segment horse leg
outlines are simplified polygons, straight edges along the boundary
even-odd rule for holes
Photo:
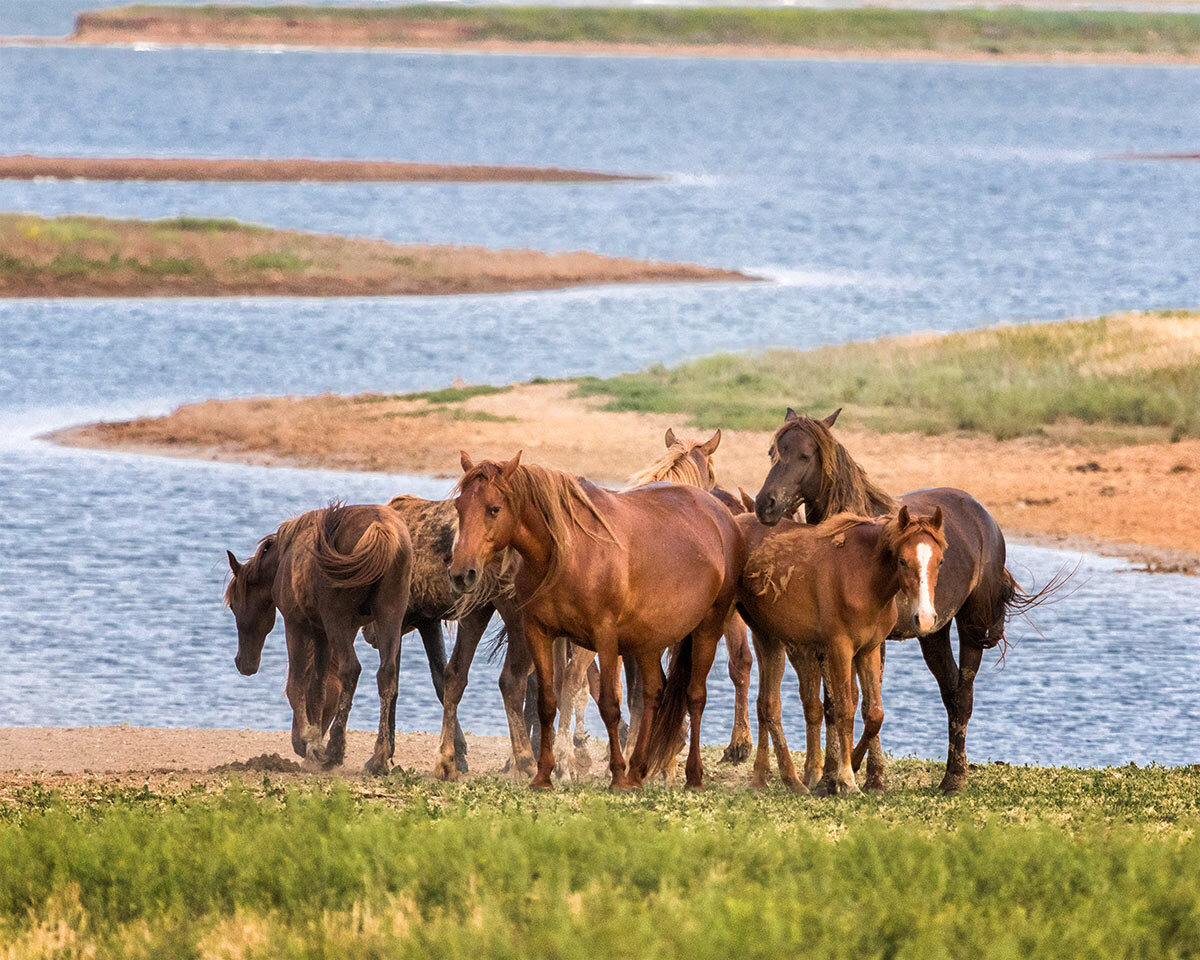
[[[926,665],[937,681],[948,719],[948,750],[946,772],[940,788],[946,792],[955,792],[961,788],[965,770],[965,727],[962,732],[964,755],[960,757],[955,754],[958,715],[957,698],[959,683],[959,669],[952,652],[950,641],[950,624],[935,632],[919,639],[922,652]]]
[[[571,658],[565,665],[559,695],[560,704],[564,704],[559,716],[556,744],[556,772],[560,777],[564,776],[574,780],[579,774],[573,756],[569,755],[572,743],[571,720],[576,717],[578,702],[581,694],[586,707],[588,671],[596,659],[596,653],[572,644]],[[567,644],[566,640],[561,639],[555,643]]]
[[[435,692],[444,710],[445,704],[445,678],[447,663],[441,624],[439,620],[422,620],[417,626],[425,651]],[[459,772],[467,772],[467,746],[463,732],[456,716],[454,731],[454,763]]]
[[[609,740],[611,790],[628,790],[636,784],[628,775],[626,762],[620,745],[619,726],[621,717],[618,675],[620,668],[616,636],[597,634],[594,638],[599,663],[601,686],[599,707]]]
[[[806,729],[806,752],[803,783],[811,791],[821,779],[823,758],[821,735],[825,716],[825,706],[822,698],[821,669],[817,658],[810,646],[802,645],[788,651],[788,657],[798,677],[798,689],[804,713]]]
[[[361,669],[354,647],[358,629],[348,624],[331,631],[327,630],[328,644],[337,653],[332,657],[338,663],[338,674],[341,686],[338,708],[331,726],[327,746],[319,758],[310,750],[309,756],[328,767],[341,764],[344,758],[346,726]],[[380,650],[382,658],[385,641],[380,637]],[[381,658],[381,672],[384,663]]]
[[[861,793],[855,779],[851,762],[853,743],[853,725],[856,701],[853,695],[853,657],[852,644],[848,636],[841,635],[831,638],[822,661],[822,669],[826,692],[832,701],[838,751],[836,771],[833,777],[824,776],[814,792],[819,796],[837,795],[851,795]]]
[[[862,692],[862,714],[864,726],[862,735],[853,752],[852,767],[857,772],[865,755],[869,752],[867,778],[863,786],[867,792],[883,793],[883,772],[882,751],[878,748],[880,731],[884,717],[881,697],[882,659],[883,641],[872,649],[860,651],[855,657],[854,662]]]
[[[765,788],[770,778],[770,745],[773,740],[781,779],[790,790],[801,794],[808,791],[797,775],[783,729],[781,714],[781,689],[785,666],[785,648],[773,638],[755,631],[753,637],[755,653],[759,666],[759,688],[756,706],[758,719],[758,741],[752,776],[752,787]]]
[[[531,654],[522,633],[510,630],[506,655],[499,679],[499,684],[510,731],[510,756],[505,768],[515,776],[532,777],[535,770],[534,756],[537,750],[532,743],[526,718],[531,695],[536,706],[537,686],[531,674]]]
[[[973,711],[973,699],[974,683],[980,666],[984,648],[974,641],[973,634],[969,625],[964,630],[964,624],[959,620],[959,663],[958,678],[954,698],[954,711],[949,717],[949,737],[947,769],[940,787],[946,794],[961,791],[969,770],[965,746],[967,727]]]
[[[525,638],[532,656],[538,683],[538,704],[540,739],[537,770],[531,784],[532,789],[552,789],[554,727],[554,721],[557,710],[557,692],[554,681],[553,637],[549,636],[542,628],[534,626],[526,621],[523,625]]]
[[[660,651],[642,653],[638,658],[626,657],[627,677],[632,673],[642,690],[642,715],[636,734],[632,741],[634,745],[629,761],[629,774],[632,785],[639,786],[645,781],[650,735],[654,717],[661,704],[661,695],[665,680]],[[627,671],[630,664],[636,664],[636,670]]]
[[[721,636],[728,608],[724,608],[717,616],[711,615],[692,632],[692,653],[691,676],[687,691],[690,726],[689,749],[686,770],[685,789],[703,790],[703,764],[701,754],[701,721],[706,702],[707,677],[716,653]]]
[[[586,671],[585,680],[576,695],[574,703],[575,723],[572,742],[574,749],[572,761],[574,775],[579,778],[591,768],[591,755],[587,745],[590,739],[586,726],[586,713],[589,697],[599,705],[600,697],[600,673],[594,656]],[[618,737],[624,751],[627,726],[623,718],[618,725]],[[618,664],[617,681],[618,704],[622,697],[621,669]]]
[[[307,708],[308,676],[311,664],[313,640],[307,631],[289,624],[285,621],[286,644],[289,658],[286,686],[286,695],[293,712],[291,735],[292,748],[298,757],[305,758],[307,751],[307,741],[314,739],[319,740],[325,730],[319,730],[315,738],[311,734]]]
[[[631,740],[635,745],[640,741],[643,724],[644,705],[644,691],[640,661],[631,657],[625,660],[627,695],[629,703],[629,712],[630,716],[627,734],[627,742]],[[659,672],[662,669],[660,661]]]
[[[728,672],[735,689],[735,718],[730,740],[720,761],[739,765],[748,758],[752,747],[748,700],[750,679],[753,663],[746,624],[736,612],[731,612],[724,626],[724,633],[728,657]]]
[[[364,766],[365,773],[376,775],[386,774],[390,770],[394,751],[394,733],[395,711],[398,694],[398,674],[402,642],[402,611],[399,617],[376,621],[376,635],[380,660],[377,676],[377,685],[380,703],[380,716],[376,742],[373,753]]]
[[[444,672],[443,705],[443,716],[438,749],[435,757],[434,776],[442,780],[456,780],[461,769],[458,760],[458,741],[461,731],[457,715],[458,707],[468,682],[469,672],[477,647],[491,617],[492,607],[486,606],[466,615],[459,622],[454,646]],[[440,631],[440,621],[434,619],[432,626]]]

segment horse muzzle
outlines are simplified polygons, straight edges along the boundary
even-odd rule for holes
[[[249,657],[244,659],[239,655],[234,658],[235,666],[240,674],[244,676],[253,676],[258,672],[261,658],[257,658],[252,661]]]
[[[457,592],[461,593],[465,593],[474,588],[478,581],[479,577],[478,570],[474,567],[469,567],[460,572],[450,572],[450,578],[452,585]]]
[[[783,503],[773,494],[767,494],[760,492],[755,502],[755,514],[760,523],[769,526],[774,526],[781,520],[785,512]]]

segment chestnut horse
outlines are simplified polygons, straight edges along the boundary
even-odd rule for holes
[[[629,478],[625,490],[660,482],[669,482],[689,484],[712,493],[736,516],[747,509],[737,497],[717,486],[713,458],[721,440],[721,430],[705,441],[679,439],[671,428],[665,434],[666,452],[649,466]],[[735,716],[730,741],[722,757],[722,762],[739,763],[748,758],[752,745],[748,699],[750,678],[753,661],[745,624],[735,611],[731,611],[724,632],[728,656],[728,671],[735,688]],[[642,714],[642,689],[635,662],[628,659],[625,663],[630,709],[629,735],[636,737]],[[581,651],[582,655],[575,658],[563,681],[558,695],[569,702],[582,687],[585,673],[596,654]],[[571,715],[565,710],[560,713],[557,743],[561,751]],[[561,769],[563,757],[560,753],[557,769]]]
[[[749,556],[739,586],[738,607],[752,629],[759,665],[758,719],[759,729],[753,783],[763,787],[769,775],[769,741],[773,739],[782,780],[796,792],[808,792],[795,770],[781,725],[780,691],[785,655],[806,647],[820,667],[831,702],[837,762],[814,787],[819,795],[860,793],[854,776],[869,745],[877,738],[883,721],[881,689],[883,642],[896,625],[899,608],[916,607],[927,628],[934,619],[933,601],[946,544],[942,534],[943,516],[940,507],[929,517],[914,517],[903,505],[894,517],[878,521],[850,514],[836,514],[816,527],[785,519],[772,528],[746,513],[737,520],[746,537]],[[851,753],[856,695],[853,681],[855,673],[862,688],[864,728],[860,742]],[[872,749],[868,765],[867,790],[883,790],[882,754]],[[809,729],[807,772],[820,752],[819,724],[815,744]]]
[[[239,644],[237,666],[244,672],[256,667],[266,635],[274,628],[276,609],[284,618],[289,659],[287,695],[293,710],[292,743],[297,754],[327,766],[340,764],[344,758],[346,725],[361,668],[353,646],[360,627],[373,623],[381,659],[377,676],[380,698],[380,717],[375,749],[365,768],[370,773],[386,773],[393,757],[400,639],[410,591],[412,549],[408,531],[395,512],[384,506],[335,504],[286,521],[275,532],[261,541],[254,557],[243,565],[228,551],[232,577],[224,596],[237,621]],[[331,665],[336,665],[338,704],[324,746],[324,716],[308,707],[310,697],[325,704]]]
[[[771,526],[802,503],[809,523],[819,523],[836,513],[847,512],[873,517],[890,514],[902,503],[915,513],[926,515],[942,509],[947,559],[936,587],[933,619],[924,619],[913,602],[902,601],[892,639],[919,637],[924,660],[937,681],[948,718],[948,757],[941,789],[947,793],[961,790],[968,772],[965,747],[966,728],[972,712],[974,682],[984,651],[1004,641],[1006,619],[1042,602],[1064,582],[1059,577],[1035,594],[1024,593],[1006,568],[1006,541],[996,521],[978,501],[962,490],[943,487],[914,491],[895,500],[873,483],[831,432],[840,410],[822,420],[799,416],[790,407],[769,448],[771,467],[754,503],[759,521]],[[956,664],[949,639],[952,620],[958,627],[959,657]],[[820,725],[819,706],[815,710],[806,698],[806,721]],[[801,695],[812,690],[812,678],[801,676]]]
[[[492,558],[510,546],[522,557],[515,581],[522,622],[537,672],[541,743],[534,788],[551,788],[556,692],[553,683],[553,640],[562,635],[598,653],[601,678],[601,713],[608,732],[613,789],[632,788],[660,769],[674,752],[686,707],[690,717],[691,746],[686,767],[688,787],[701,788],[700,724],[706,696],[706,678],[732,604],[745,558],[744,540],[729,511],[708,492],[680,484],[656,484],[615,493],[560,471],[520,464],[520,453],[507,462],[473,462],[464,451],[456,504],[460,526],[449,574],[459,590],[469,590]],[[619,739],[618,658],[635,657],[643,676],[646,714],[627,770]],[[662,651],[683,642],[663,690]]]

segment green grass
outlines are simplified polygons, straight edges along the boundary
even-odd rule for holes
[[[842,421],[884,432],[918,431],[933,434],[961,431],[989,434],[1001,439],[1085,427],[1114,442],[1200,435],[1200,315],[1165,312],[1073,322],[1007,327],[927,338],[900,338],[805,351],[775,350],[759,354],[722,354],[671,368],[656,366],[642,372],[579,382],[579,393],[611,397],[607,409],[682,414],[703,428],[775,429],[787,406],[821,417],[839,407],[847,408]],[[1178,324],[1194,333],[1173,348]]]
[[[13,957],[41,956],[48,942],[73,944],[59,955],[297,957],[778,957],[1193,957],[1200,939],[1200,774],[1194,770],[1120,769],[1081,771],[983,766],[963,797],[945,800],[930,788],[937,765],[903,760],[892,765],[893,790],[881,800],[822,801],[773,789],[759,794],[717,787],[699,796],[661,787],[615,797],[593,784],[544,795],[496,779],[444,786],[400,771],[384,781],[346,787],[316,781],[287,790],[270,781],[173,794],[85,785],[66,797],[28,786],[0,806],[0,936]]]
[[[303,258],[294,253],[285,251],[265,252],[239,258],[230,258],[229,264],[236,269],[267,270],[281,270],[287,272],[300,272],[312,265],[313,260]]]
[[[169,15],[175,17],[233,20],[254,17],[334,21],[368,21],[402,30],[404,20],[449,21],[466,26],[470,39],[524,42],[670,43],[798,46],[825,49],[876,49],[955,50],[994,53],[1022,53],[1057,50],[1102,53],[1122,52],[1187,54],[1200,51],[1200,15],[1190,14],[1083,11],[1039,11],[1019,9],[927,11],[868,8],[832,10],[724,8],[657,8],[455,7],[428,5],[358,8],[215,6],[192,8],[140,5],[111,11],[120,16]]]
[[[499,386],[482,384],[480,385],[454,386],[437,390],[420,392],[398,395],[392,399],[403,400],[424,400],[432,404],[440,404],[461,402],[477,396],[490,395],[508,392],[512,389],[511,385]]]
[[[437,406],[432,406],[427,409],[388,412],[369,419],[396,419],[419,418],[437,416],[442,419],[454,422],[488,422],[492,423],[519,422],[519,418],[511,416],[494,414],[487,411],[466,409],[457,407]]]
[[[169,229],[197,232],[264,232],[266,228],[229,218],[200,218],[184,216],[153,221],[154,225]]]

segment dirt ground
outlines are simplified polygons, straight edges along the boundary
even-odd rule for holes
[[[114,158],[18,155],[0,157],[0,179],[31,179],[41,177],[65,179],[205,181],[439,182],[598,182],[653,179],[648,177],[551,168],[411,163],[383,161],[295,159]]]
[[[571,384],[524,385],[450,405],[378,396],[216,400],[183,407],[166,417],[82,426],[54,433],[50,438],[63,444],[184,457],[283,465],[457,476],[461,448],[476,458],[506,458],[522,448],[526,460],[566,469],[602,482],[619,483],[661,454],[667,427],[686,435],[682,417],[599,411],[602,400],[573,398]],[[894,493],[938,484],[966,488],[989,507],[1011,538],[1120,555],[1152,570],[1200,572],[1200,501],[1195,494],[1200,473],[1200,440],[1102,449],[1075,447],[1033,438],[999,442],[988,438],[865,433],[839,429],[837,435],[875,480]],[[768,432],[726,431],[715,458],[719,483],[756,492],[768,468]]]
[[[122,726],[66,728],[0,728],[0,785],[16,785],[36,779],[43,783],[75,783],[93,778],[127,780],[141,784],[147,777],[160,778],[174,773],[203,774],[241,773],[246,776],[320,772],[302,762],[292,752],[289,732],[219,729],[162,729]],[[396,733],[395,766],[430,773],[438,739],[435,733]],[[499,774],[509,755],[509,738],[468,736],[468,761],[472,775]],[[349,731],[347,739],[346,763],[335,771],[337,775],[358,776],[374,745],[375,732]]]

